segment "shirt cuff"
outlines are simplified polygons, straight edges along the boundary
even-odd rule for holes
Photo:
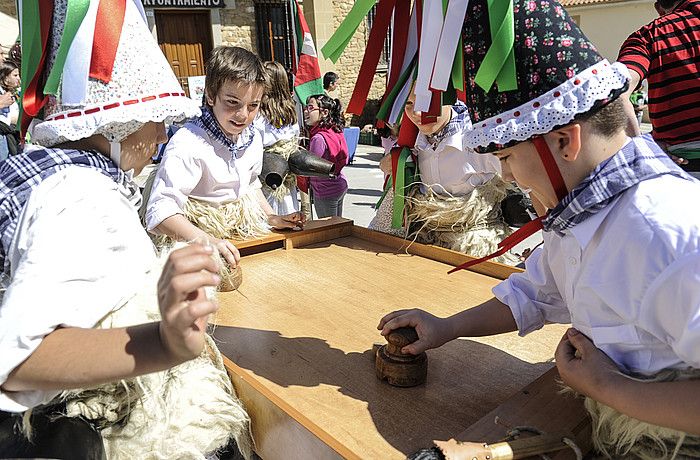
[[[521,337],[541,328],[545,325],[545,318],[530,299],[520,290],[515,286],[511,280],[512,277],[518,275],[510,275],[512,276],[497,285],[491,291],[497,299],[509,307],[515,320],[518,329],[518,333]]]

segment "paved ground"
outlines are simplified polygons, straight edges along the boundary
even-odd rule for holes
[[[347,177],[349,188],[344,201],[343,217],[354,220],[356,225],[367,227],[375,213],[374,206],[381,196],[384,177],[378,166],[384,150],[380,147],[364,145],[358,145],[353,162],[344,168],[344,172]]]

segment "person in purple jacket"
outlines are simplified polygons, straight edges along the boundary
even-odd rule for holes
[[[344,122],[340,100],[324,95],[317,95],[308,97],[307,104],[304,108],[304,120],[310,131],[310,140],[309,151],[320,157],[333,162],[335,166],[335,177],[331,178],[319,177],[310,177],[310,185],[314,199],[314,206],[318,218],[342,215],[343,200],[348,188],[346,177],[342,174],[342,169],[348,162],[348,147],[343,134]]]

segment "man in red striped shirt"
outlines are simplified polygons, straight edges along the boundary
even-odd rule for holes
[[[700,172],[700,0],[657,0],[654,5],[660,17],[631,34],[621,47],[618,59],[630,69],[631,79],[627,96],[638,87],[642,79],[647,79],[649,86],[649,113],[653,129],[652,134],[656,142],[663,147],[676,162],[687,171]],[[631,116],[628,130],[630,135],[640,134],[637,122],[630,105],[628,112]]]

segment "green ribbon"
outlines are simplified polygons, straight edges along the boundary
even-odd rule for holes
[[[415,74],[416,70],[415,65],[415,56],[410,64],[400,76],[392,89],[383,102],[377,114],[376,118],[384,121],[388,120],[391,111],[395,104],[396,99],[408,80],[408,78]],[[405,104],[405,100],[401,103]]]
[[[340,25],[321,50],[325,58],[329,59],[335,64],[341,55],[359,26],[364,21],[372,7],[376,4],[376,0],[357,0],[354,4],[350,11]]]
[[[67,6],[64,28],[55,60],[47,79],[44,89],[44,94],[56,95],[63,71],[68,52],[82,22],[87,13],[90,4],[90,0],[69,0]]]
[[[396,180],[394,190],[394,196],[391,228],[401,228],[403,225],[403,221],[405,205],[406,191],[411,184],[413,184],[415,175],[415,168],[407,166],[407,160],[411,154],[411,149],[405,146],[399,155],[396,176]]]
[[[22,51],[21,74],[21,80],[27,87],[37,71],[42,53],[39,3],[38,0],[24,0],[22,6],[22,22],[21,37]],[[22,104],[23,100],[20,98],[20,120],[25,116]]]
[[[499,92],[517,90],[517,83],[514,53],[514,20],[512,0],[487,0],[488,8],[491,38],[492,42],[476,74],[475,83],[488,93],[494,83],[497,83]]]

